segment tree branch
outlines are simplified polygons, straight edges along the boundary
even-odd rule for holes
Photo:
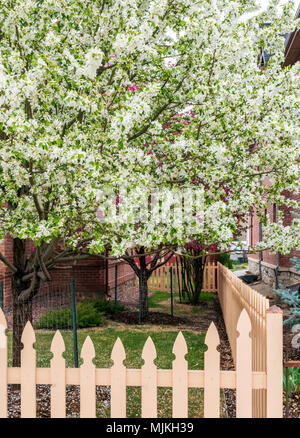
[[[12,272],[16,273],[17,272],[17,268],[0,252],[0,259],[6,266],[10,268]]]

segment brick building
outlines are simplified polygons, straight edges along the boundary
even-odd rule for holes
[[[254,273],[261,275],[262,279],[267,283],[277,287],[281,284],[287,286],[300,281],[300,273],[294,269],[290,259],[295,256],[300,257],[300,251],[294,251],[290,254],[285,256],[269,251],[263,251],[249,256],[249,270]],[[285,47],[285,61],[283,66],[292,65],[300,61],[300,30],[298,29],[286,36]],[[249,220],[249,243],[251,246],[262,240],[262,228],[256,215],[252,214]],[[284,213],[284,226],[290,225],[295,217],[293,210],[282,206],[281,209]],[[272,221],[276,223],[277,217],[277,205],[270,205],[266,211]],[[282,192],[288,197],[292,199],[300,200],[300,194],[296,195],[288,192]],[[296,18],[300,18],[300,4],[296,13]]]
[[[71,280],[75,280],[77,299],[96,298],[107,296],[113,298],[115,287],[115,265],[118,265],[117,273],[118,295],[119,300],[125,302],[138,302],[138,294],[135,282],[135,274],[129,265],[122,261],[108,261],[98,258],[100,257],[91,257],[85,260],[78,261],[77,264],[66,269],[66,265],[61,265],[61,268],[52,269],[50,272],[51,278],[51,284],[56,284],[69,286]],[[4,305],[9,306],[12,302],[10,270],[0,260],[0,279],[4,284]],[[7,236],[0,241],[0,251],[9,261],[13,261],[12,244],[11,237]],[[34,243],[27,239],[26,245],[26,249],[29,255]],[[39,295],[48,287],[49,283],[44,283],[41,288]]]

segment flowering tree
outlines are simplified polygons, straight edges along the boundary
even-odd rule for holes
[[[121,257],[128,248],[182,248],[190,239],[200,242],[204,249],[217,242],[219,249],[227,248],[238,226],[238,217],[254,206],[260,214],[268,202],[297,206],[296,202],[284,199],[282,189],[298,192],[299,145],[297,139],[298,98],[296,77],[298,66],[280,70],[284,49],[281,34],[294,29],[291,5],[278,13],[275,0],[266,14],[273,25],[264,30],[258,26],[267,19],[264,15],[246,19],[244,14],[253,9],[256,1],[194,0],[97,0],[92,2],[85,0],[12,0],[8,2],[1,1],[0,28],[0,156],[0,238],[9,233],[13,240],[14,261],[0,258],[13,272],[14,318],[19,320],[19,332],[15,326],[14,345],[18,348],[24,315],[30,313],[29,303],[42,282],[51,279],[51,269],[59,263],[103,253],[108,247],[112,256]],[[287,252],[299,243],[299,227],[296,221],[288,229],[279,223],[275,238],[270,231],[263,245]],[[175,130],[164,129],[174,114],[184,114],[189,108],[193,113]],[[259,46],[273,54],[264,72],[257,68],[257,55]],[[29,257],[25,254],[25,241],[29,238],[35,242],[35,249]],[[119,196],[126,184],[126,194],[121,201]],[[14,358],[14,366],[19,362],[19,350]],[[148,214],[137,216],[133,208]],[[260,183],[268,175],[269,184]]]

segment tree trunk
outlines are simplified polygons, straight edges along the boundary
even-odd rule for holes
[[[21,363],[21,338],[23,330],[27,322],[28,321],[32,322],[32,300],[33,294],[25,301],[20,301],[19,298],[21,292],[29,288],[30,284],[30,280],[23,282],[22,278],[25,274],[25,269],[27,261],[26,252],[26,240],[17,239],[13,239],[13,252],[14,264],[17,268],[17,272],[13,274],[12,281],[13,314],[13,367],[19,367]]]
[[[24,302],[19,301],[18,297],[19,293],[18,288],[14,287],[14,280],[13,283],[13,344],[13,367],[20,367],[21,363],[21,348],[22,350],[21,341],[21,337],[25,326],[28,321],[32,322],[32,300],[28,300]]]
[[[198,305],[199,303],[199,298],[202,290],[203,284],[203,280],[204,266],[201,258],[197,259],[193,259],[193,268],[194,284],[194,295],[193,293],[191,304],[194,305]]]
[[[203,282],[204,270],[206,262],[206,256],[203,257],[195,258],[196,259],[181,257],[182,269],[182,277],[184,290],[181,292],[184,297],[186,292],[189,303],[193,305],[198,305],[200,296],[203,286]],[[195,256],[198,255],[197,251],[194,250],[190,252]]]

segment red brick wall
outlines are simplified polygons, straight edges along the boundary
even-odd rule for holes
[[[255,245],[259,240],[259,222],[258,218],[255,213],[252,217],[249,218],[250,232],[250,245]],[[292,265],[289,259],[295,256],[300,257],[300,251],[292,251],[290,254],[285,256],[283,255],[280,256],[280,267],[291,267]],[[280,208],[284,213],[284,218],[283,222],[285,226],[290,225],[295,217],[292,212],[297,210],[290,209],[284,206]],[[270,251],[263,251],[263,261],[270,264],[277,265],[277,254]],[[270,217],[271,221],[276,221],[276,213],[275,206],[271,205],[267,209],[267,213]],[[291,199],[300,200],[300,194],[296,195],[292,194],[286,191],[282,193]],[[254,254],[250,254],[250,258],[254,259],[259,260],[259,254],[258,253]]]
[[[69,285],[71,279],[75,279],[76,292],[78,299],[87,298],[93,298],[105,295],[106,289],[106,261],[97,257],[88,258],[90,259],[78,261],[76,265],[66,269],[54,269],[49,272],[52,280],[50,284]],[[11,272],[1,261],[0,263],[0,276],[4,278],[4,305],[10,305],[12,300],[11,291],[11,279],[6,276]],[[135,274],[128,264],[122,261],[118,263],[118,285],[121,285],[135,278]],[[1,252],[11,261],[13,260],[12,247],[12,241],[8,235],[0,244]],[[115,273],[114,266],[116,262],[108,262],[108,289],[114,288],[115,282]],[[33,242],[29,240],[26,243],[27,251],[28,255],[33,247]],[[45,283],[45,291],[50,283]]]

